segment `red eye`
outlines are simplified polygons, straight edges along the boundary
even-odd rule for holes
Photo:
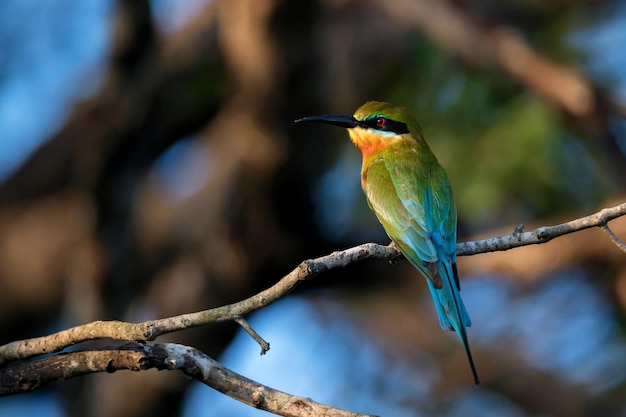
[[[375,120],[376,126],[378,128],[384,128],[387,124],[387,119],[383,117],[380,117]]]

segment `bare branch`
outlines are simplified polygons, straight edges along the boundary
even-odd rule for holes
[[[71,345],[90,340],[106,338],[128,341],[151,341],[164,334],[212,323],[234,320],[268,305],[276,301],[294,289],[300,281],[312,278],[329,269],[346,266],[366,258],[393,259],[401,255],[394,248],[375,244],[369,243],[318,258],[304,261],[297,267],[273,286],[251,297],[236,303],[198,312],[134,324],[116,321],[98,321],[64,330],[51,335],[13,342],[0,346],[0,367],[12,360],[24,359],[47,353],[57,352]]]
[[[299,282],[312,278],[328,270],[348,265],[366,259],[393,260],[402,256],[394,245],[385,246],[372,243],[368,243],[314,259],[304,261],[297,267],[273,286],[255,295],[236,303],[198,312],[135,324],[116,321],[99,321],[72,328],[47,336],[12,342],[0,347],[0,367],[13,360],[23,359],[47,353],[57,352],[71,345],[89,340],[106,338],[129,341],[151,341],[164,334],[217,322],[241,320],[243,316],[273,303],[294,289]],[[457,247],[457,255],[464,256],[496,251],[503,251],[522,246],[543,243],[560,236],[589,228],[606,226],[609,221],[626,214],[626,202],[617,206],[604,209],[592,215],[557,225],[541,227],[527,232],[521,232],[518,228],[511,234],[478,241],[459,243]]]
[[[197,349],[177,344],[128,344],[119,347],[77,352],[66,353],[44,358],[33,362],[24,362],[0,370],[0,396],[29,392],[43,387],[51,382],[97,372],[114,372],[120,370],[140,371],[154,368],[160,370],[178,370],[228,396],[256,408],[283,416],[303,417],[324,416],[349,417],[373,417],[326,406],[310,399],[296,396],[271,388],[249,379],[225,367]]]
[[[106,338],[121,340],[150,341],[163,334],[201,325],[228,320],[237,321],[259,344],[263,355],[270,347],[252,328],[242,316],[270,304],[287,294],[301,281],[314,277],[330,269],[342,267],[367,258],[394,260],[401,256],[394,244],[386,246],[369,243],[303,262],[273,286],[243,301],[209,310],[135,324],[116,321],[99,321],[65,330],[48,336],[13,342],[0,347],[0,388],[0,396],[36,390],[51,382],[95,372],[112,372],[125,369],[138,371],[153,368],[165,370],[179,370],[229,396],[252,406],[283,416],[362,416],[351,412],[336,409],[263,386],[231,371],[204,354],[190,347],[170,344],[131,344],[116,348],[67,353],[46,357],[36,361],[7,364],[11,361],[59,351],[68,346],[88,340]],[[606,226],[609,221],[626,214],[626,202],[617,206],[604,209],[592,215],[557,225],[542,227],[524,233],[521,224],[511,234],[479,241],[457,244],[458,256],[513,249],[520,246],[543,243],[562,235],[593,227],[601,227],[622,250],[625,244]]]
[[[626,253],[626,244],[620,239],[615,234],[609,227],[607,224],[606,224],[598,226],[606,233],[616,246]]]
[[[622,216],[626,214],[626,203],[621,204],[610,208],[606,208],[594,214],[554,226],[545,226],[526,232],[520,232],[517,227],[513,234],[500,236],[478,241],[461,243],[457,245],[457,256],[466,256],[497,251],[503,251],[523,246],[544,243],[549,241],[557,237],[589,228],[606,226],[609,221]]]
[[[240,317],[234,319],[261,347],[260,355],[263,355],[269,351],[270,347],[269,343],[262,338],[249,324],[244,318]]]

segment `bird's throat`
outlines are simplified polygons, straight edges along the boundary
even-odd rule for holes
[[[374,133],[371,130],[358,128],[349,129],[349,134],[352,141],[361,151],[364,160],[368,160],[394,143],[399,139],[389,136],[384,136],[380,134]]]

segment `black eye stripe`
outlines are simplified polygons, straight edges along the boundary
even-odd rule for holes
[[[360,122],[364,127],[384,131],[389,131],[398,134],[402,134],[409,133],[406,123],[396,121],[380,116],[376,116]],[[380,119],[383,119],[382,124]]]

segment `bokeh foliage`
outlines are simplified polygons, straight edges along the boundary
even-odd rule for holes
[[[416,112],[427,139],[451,178],[459,213],[460,240],[512,231],[519,223],[542,225],[587,214],[623,197],[626,180],[623,145],[624,56],[605,46],[624,37],[624,6],[613,2],[536,1],[328,0],[101,1],[96,18],[70,1],[56,0],[54,14],[20,1],[0,2],[0,17],[10,21],[0,35],[0,130],[22,117],[21,134],[39,126],[39,147],[13,171],[7,170],[0,191],[0,323],[3,342],[50,332],[54,329],[98,319],[144,320],[198,310],[239,300],[271,284],[304,259],[369,240],[387,241],[359,190],[359,154],[340,129],[292,124],[293,119],[309,114],[350,113],[366,100],[387,100]],[[503,410],[500,415],[617,415],[623,408],[626,369],[618,364],[624,354],[623,320],[626,303],[625,256],[600,232],[589,231],[542,246],[460,260],[465,300],[475,323],[470,335],[484,385],[473,389],[458,341],[439,329],[421,278],[404,262],[395,267],[373,261],[330,273],[302,286],[294,297],[308,303],[301,321],[314,324],[317,343],[337,347],[332,361],[346,366],[321,377],[335,381],[344,408],[363,405],[362,399],[380,393],[379,404],[390,397],[409,414],[471,415],[473,410]],[[100,375],[60,384],[50,390],[65,402],[68,415],[173,415],[183,408],[188,382],[166,374]],[[224,325],[168,336],[218,357],[231,343],[236,326]],[[272,330],[288,324],[279,317],[296,317],[297,302],[280,304],[269,314]],[[37,87],[32,105],[20,108],[14,80]],[[0,139],[0,153],[7,156],[27,142],[7,135]],[[311,378],[304,395],[318,400],[326,383]],[[30,43],[61,26],[67,29],[59,42]],[[307,344],[309,356],[296,358],[313,367],[323,359]],[[33,80],[46,73],[57,88],[43,89]],[[78,58],[80,39],[95,58],[86,62]],[[85,66],[81,73],[59,76],[55,70]],[[104,43],[86,27],[107,27]],[[582,352],[590,357],[576,374],[573,364]],[[600,354],[598,346],[575,337],[589,337],[611,348]],[[611,380],[598,387],[598,375],[610,368]],[[294,359],[288,353],[277,361],[288,371]],[[626,223],[617,221],[611,227],[624,237]],[[226,355],[257,361],[242,350]],[[358,371],[369,369],[409,370],[395,373]],[[289,381],[290,375],[275,374],[277,381]],[[404,390],[394,391],[401,374]],[[297,376],[301,382],[309,373],[305,368]],[[181,20],[176,11],[191,9]]]

